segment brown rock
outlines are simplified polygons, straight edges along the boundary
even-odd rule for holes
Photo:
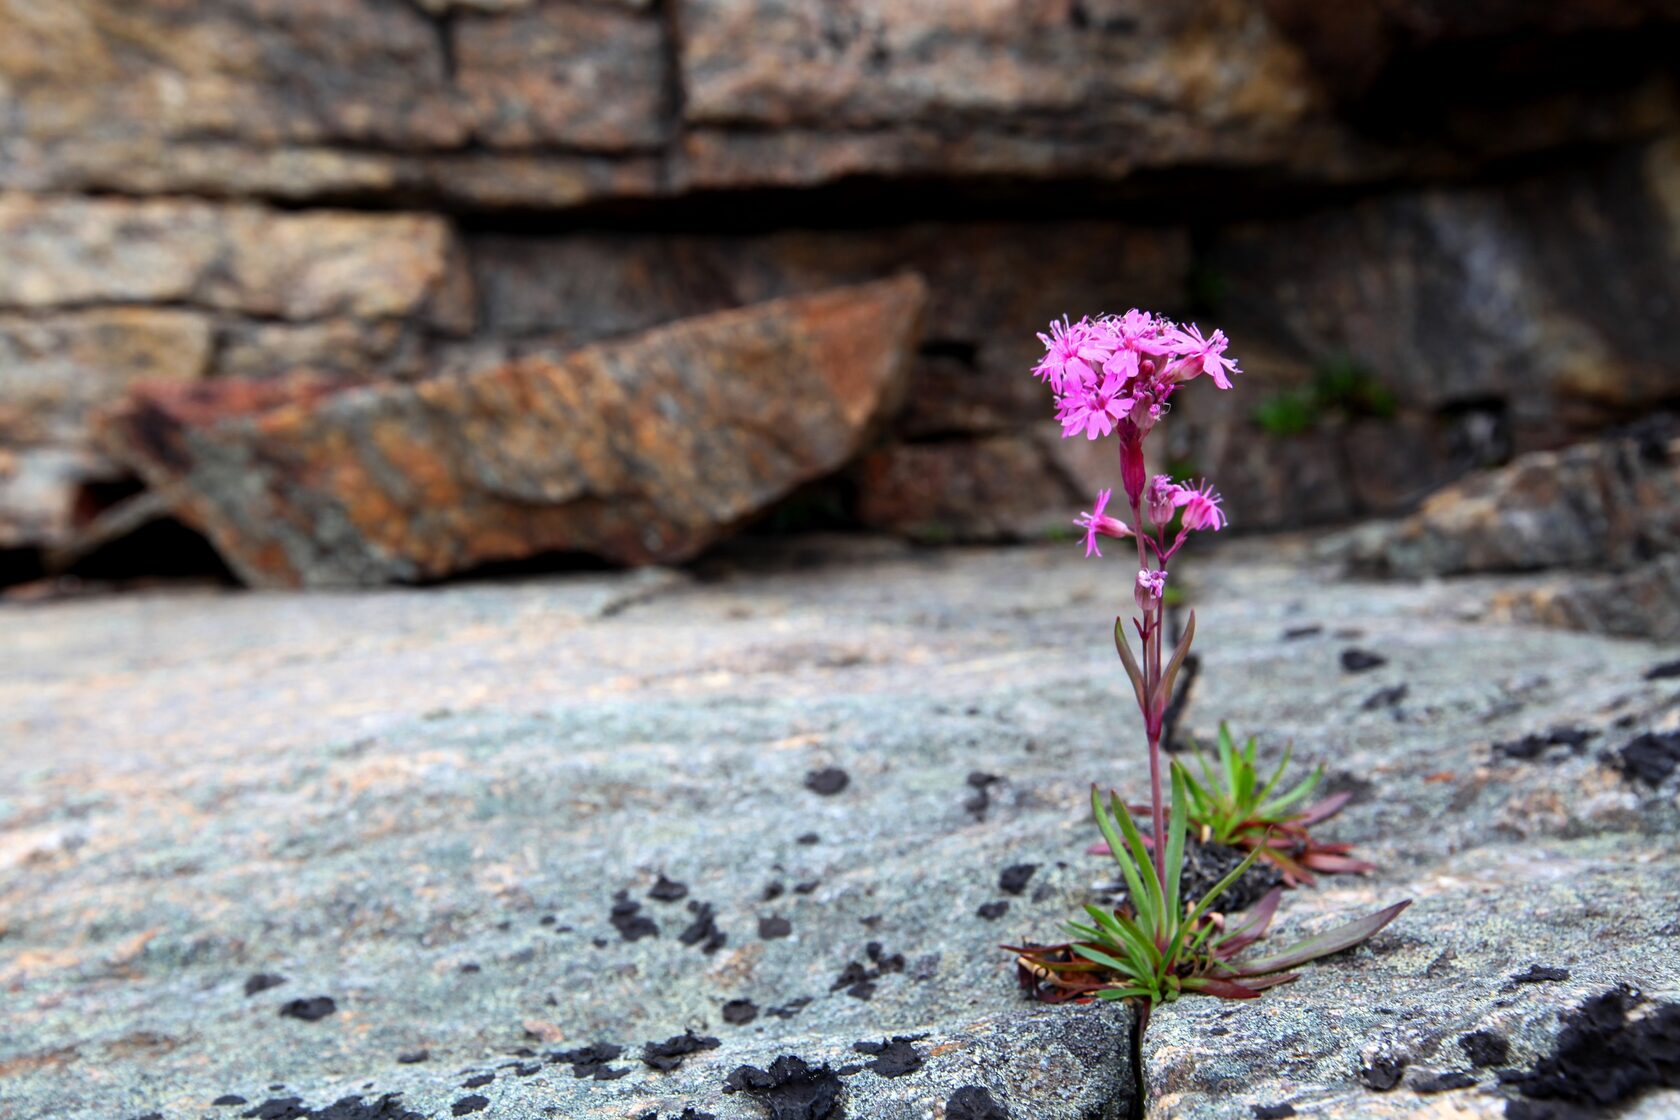
[[[463,14],[452,23],[456,81],[471,109],[475,134],[489,146],[523,148],[547,145],[612,150],[657,146],[668,135],[672,108],[666,82],[662,24],[651,15],[578,5],[547,4],[505,14]]]
[[[330,212],[282,213],[250,205],[217,205],[169,200],[133,201],[52,198],[0,193],[0,255],[9,265],[0,274],[0,309],[112,302],[159,302],[189,304],[279,319],[308,320],[340,315],[369,318],[413,315],[452,332],[470,328],[473,314],[469,277],[461,265],[449,223],[432,216]]]
[[[1495,621],[1547,626],[1670,642],[1680,640],[1680,555],[1670,555],[1634,567],[1627,571],[1597,575],[1574,572],[1546,578],[1533,585],[1495,591],[1489,598],[1486,618]]]
[[[1574,568],[1601,574],[1632,569],[1650,559],[1680,551],[1680,439],[1610,439],[1551,452],[1530,453],[1499,470],[1478,473],[1436,492],[1411,518],[1358,539],[1355,563],[1364,568],[1405,576]]]
[[[1079,499],[1036,441],[1026,435],[1001,435],[975,439],[903,444],[866,455],[854,472],[859,492],[857,516],[861,524],[929,543],[1008,540],[1070,530]]]
[[[211,359],[212,333],[207,316],[196,312],[157,308],[120,307],[40,315],[0,314],[0,448],[7,449],[0,457],[0,548],[49,547],[61,544],[79,520],[79,502],[85,485],[117,478],[121,471],[93,448],[87,422],[93,409],[120,396],[127,386],[142,378],[184,383],[203,376]]]
[[[191,392],[148,391],[108,423],[107,443],[155,486],[173,488],[183,517],[201,527],[243,579],[262,586],[365,584],[436,577],[482,564],[556,550],[588,551],[626,564],[679,560],[693,555],[793,487],[842,467],[903,384],[925,290],[920,280],[906,277],[700,317],[563,356],[536,355],[467,376],[433,378],[415,385],[338,391],[322,382],[211,382]]]

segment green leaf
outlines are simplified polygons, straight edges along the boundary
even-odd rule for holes
[[[1152,928],[1154,924],[1149,908],[1150,900],[1147,896],[1145,885],[1138,868],[1129,854],[1129,846],[1122,838],[1103,804],[1097,787],[1093,785],[1091,791],[1093,813],[1099,828],[1108,844],[1111,855],[1121,871],[1134,907],[1145,924]],[[1119,806],[1120,812],[1125,815],[1124,806]]]
[[[1114,1001],[1130,998],[1140,998],[1155,1001],[1159,999],[1155,993],[1136,987],[1102,989],[1095,993],[1098,999]]]
[[[1152,859],[1127,808],[1116,795],[1111,794],[1112,809],[1142,876],[1144,895],[1133,899],[1134,908],[1138,910],[1139,917],[1160,942],[1165,943],[1171,935],[1166,923],[1176,919],[1176,915],[1165,911],[1163,890]]]
[[[1292,757],[1293,746],[1292,742],[1287,742],[1284,751],[1282,759],[1271,777],[1260,791],[1257,797],[1257,801],[1263,804],[1282,778]],[[1256,740],[1250,739],[1250,745],[1254,744]]]
[[[1134,692],[1141,711],[1148,712],[1145,678],[1130,648],[1123,617],[1116,617],[1114,636],[1117,650],[1134,688]]]
[[[1408,899],[1363,918],[1306,939],[1278,953],[1252,961],[1237,963],[1243,975],[1258,975],[1285,970],[1358,945],[1382,929],[1412,903]]]
[[[1269,817],[1281,816],[1282,811],[1309,795],[1325,775],[1322,767],[1311,773],[1294,787],[1285,793],[1272,799],[1264,805],[1264,810]]]
[[[1155,705],[1148,710],[1154,712],[1163,710],[1171,697],[1174,683],[1184,660],[1190,649],[1195,633],[1195,611],[1190,610],[1184,632],[1157,686],[1153,701]]]
[[[1151,970],[1141,969],[1135,964],[1118,958],[1085,945],[1077,944],[1072,946],[1073,952],[1087,960],[1094,962],[1130,978],[1144,983]]]
[[[1180,912],[1180,884],[1188,823],[1188,798],[1184,787],[1183,769],[1176,760],[1170,766],[1171,803],[1164,856],[1164,910],[1175,918]],[[1158,836],[1155,841],[1158,846],[1162,841]]]
[[[1113,942],[1130,954],[1147,962],[1148,971],[1158,970],[1163,962],[1159,951],[1150,939],[1136,923],[1089,904],[1085,904],[1086,911],[1092,915],[1105,932],[1097,935],[1095,939],[1106,943]]]

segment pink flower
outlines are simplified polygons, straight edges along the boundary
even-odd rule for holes
[[[1151,520],[1158,526],[1165,526],[1172,518],[1176,509],[1189,501],[1189,491],[1173,482],[1169,476],[1157,474],[1152,478],[1145,493],[1145,498]]]
[[[1090,441],[1114,432],[1115,422],[1128,414],[1134,405],[1131,398],[1121,395],[1121,381],[1114,376],[1104,376],[1098,385],[1072,385],[1058,401],[1060,411],[1058,417],[1063,425],[1063,437],[1068,438],[1082,431]]]
[[[1234,360],[1222,356],[1229,342],[1222,331],[1216,329],[1209,338],[1204,338],[1196,325],[1174,328],[1172,349],[1181,355],[1174,367],[1174,376],[1187,381],[1203,373],[1208,374],[1220,389],[1231,389],[1229,374],[1241,372]]]
[[[1163,597],[1168,573],[1164,570],[1139,569],[1135,597],[1140,609],[1148,611]]]
[[[1074,523],[1085,530],[1086,557],[1101,556],[1097,541],[1098,534],[1120,539],[1131,536],[1133,531],[1121,521],[1105,515],[1104,511],[1111,497],[1111,490],[1105,489],[1099,491],[1093,510],[1080,516]]]
[[[1110,356],[1110,347],[1103,345],[1107,334],[1087,317],[1070,324],[1064,315],[1062,320],[1051,322],[1049,335],[1041,333],[1037,335],[1046,348],[1046,354],[1033,369],[1034,374],[1048,383],[1058,395],[1097,380],[1097,371]]]
[[[1223,528],[1228,521],[1221,507],[1222,498],[1205,480],[1199,488],[1182,488],[1184,495],[1182,525],[1184,529],[1217,531]]]

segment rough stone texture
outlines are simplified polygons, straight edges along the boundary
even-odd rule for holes
[[[1393,525],[1359,534],[1354,563],[1381,573],[1411,577],[1486,572],[1578,568],[1602,572],[1624,569],[1680,549],[1680,438],[1650,441],[1611,439],[1577,445],[1558,452],[1538,452],[1522,456],[1505,468],[1478,473],[1433,494],[1415,514]]]
[[[336,585],[418,580],[551,551],[583,551],[626,564],[688,558],[801,484],[831,473],[848,461],[901,394],[926,289],[918,278],[907,277],[718,313],[563,355],[536,355],[473,373],[396,386],[323,393],[319,377],[272,389],[232,380],[144,394],[108,422],[106,445],[156,487],[168,490],[181,517],[204,530],[240,577],[257,586]]]
[[[1142,790],[1139,743],[1093,745],[1094,722],[1121,698],[1101,611],[1124,594],[1123,566],[1084,562],[1077,548],[929,553],[818,538],[772,550],[742,548],[689,576],[657,571],[439,589],[291,595],[177,591],[34,606],[4,605],[19,639],[0,648],[0,906],[1,1090],[20,1120],[201,1115],[223,1093],[324,1106],[348,1093],[402,1092],[401,1104],[431,1118],[478,1094],[494,1116],[673,1117],[685,1107],[735,1120],[765,1113],[721,1084],[730,1071],[790,1053],[837,1070],[869,1061],[851,1046],[916,1033],[924,1066],[905,1077],[844,1073],[843,1116],[910,1120],[979,1085],[1017,1117],[1126,1117],[1131,1099],[1125,1012],[1022,1004],[997,940],[1050,935],[1108,873],[1090,856],[1082,789],[1091,776]],[[1499,1115],[1504,1097],[1457,1041],[1474,1030],[1500,1031],[1521,1068],[1551,1046],[1561,1012],[1624,980],[1656,1000],[1680,999],[1680,957],[1673,949],[1676,781],[1629,782],[1599,760],[1642,731],[1675,728],[1675,681],[1641,679],[1671,652],[1657,645],[1464,622],[1449,589],[1339,582],[1284,540],[1226,549],[1217,566],[1182,570],[1199,614],[1204,676],[1185,719],[1198,738],[1227,717],[1274,758],[1284,742],[1360,795],[1328,830],[1383,866],[1376,876],[1289,895],[1281,925],[1295,932],[1405,896],[1417,901],[1375,944],[1327,962],[1252,1006],[1188,999],[1157,1013],[1144,1048],[1148,1117],[1243,1117],[1292,1100],[1304,1116]],[[625,1046],[619,1081],[582,1080],[539,1055],[603,1042]],[[1490,748],[1566,722],[1594,732],[1582,749],[1519,762]],[[830,987],[872,940],[903,960],[864,1001]],[[667,1075],[643,1067],[639,1048],[691,1028],[721,1040]],[[1040,865],[1002,921],[975,921],[1006,866]],[[711,955],[679,942],[692,901],[709,904],[727,941]],[[620,889],[660,931],[628,943],[608,920]],[[1350,630],[1388,663],[1354,679],[1335,669]],[[1365,1089],[1359,1068],[1387,1054],[1407,1059],[1399,1089]],[[1407,1088],[1415,1076],[1469,1070],[1479,1087],[1440,1096]],[[337,1010],[314,1023],[279,1015],[284,1003],[326,996]],[[996,775],[984,821],[966,808],[973,770]],[[831,798],[804,789],[807,774],[835,766],[851,780]],[[1398,709],[1365,710],[1368,692],[1401,681],[1411,689]],[[745,997],[762,1011],[745,1027],[724,1022],[722,1005]],[[1647,1096],[1629,1116],[1671,1115],[1680,1096]],[[661,873],[689,888],[683,901],[648,897]],[[791,937],[759,940],[758,918],[789,917]],[[1562,981],[1517,983],[1530,966],[1567,970]],[[285,976],[277,988],[244,994],[255,973]],[[809,995],[792,1019],[766,1013]]]
[[[1068,511],[1082,499],[1043,447],[1031,438],[1014,435],[998,435],[969,440],[902,444],[867,455],[853,472],[859,492],[857,518],[865,525],[929,543],[1004,539],[1072,529]]]
[[[1572,169],[1501,186],[1402,192],[1281,222],[1241,224],[1216,233],[1198,276],[1212,305],[1206,317],[1228,331],[1245,360],[1244,393],[1196,410],[1169,435],[1174,455],[1220,479],[1248,525],[1298,525],[1298,512],[1326,521],[1345,512],[1397,513],[1466,469],[1503,461],[1511,452],[1552,447],[1680,399],[1680,145],[1671,140],[1607,157],[1584,158]],[[1267,434],[1254,419],[1256,410],[1281,393],[1304,392],[1337,369],[1352,371],[1390,398],[1387,417],[1331,400],[1316,407],[1305,435]],[[1262,472],[1254,461],[1275,455],[1335,464],[1339,478],[1316,487],[1296,486],[1292,472]],[[1315,494],[1319,508],[1302,512],[1296,502]]]

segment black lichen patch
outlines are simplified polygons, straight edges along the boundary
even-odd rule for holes
[[[1405,1058],[1400,1056],[1381,1055],[1373,1058],[1359,1070],[1358,1075],[1362,1084],[1369,1089],[1379,1092],[1386,1092],[1395,1088],[1401,1081],[1407,1063]]]
[[[988,1090],[981,1086],[969,1085],[958,1088],[946,1102],[945,1120],[1010,1120],[1008,1110],[993,1098]]]
[[[681,900],[687,896],[689,889],[685,884],[667,878],[664,874],[660,874],[655,884],[648,892],[648,897],[656,901],[669,903]]]
[[[837,767],[830,767],[809,772],[804,779],[805,788],[822,796],[834,796],[843,791],[849,784],[849,776],[844,770]]]
[[[218,1097],[211,1102],[213,1107],[223,1107],[234,1106],[249,1103],[245,1098],[236,1094],[225,1094]]]
[[[1374,711],[1398,706],[1406,699],[1409,693],[1409,686],[1403,683],[1398,685],[1379,690],[1366,698],[1361,705],[1361,709],[1367,711]]]
[[[1004,916],[1010,908],[1010,902],[1006,900],[997,900],[980,905],[976,912],[977,916],[984,920],[996,920]]]
[[[1286,629],[1281,636],[1284,641],[1291,641],[1321,635],[1324,630],[1323,626],[1318,624],[1309,624]]]
[[[309,1109],[298,1097],[274,1098],[241,1115],[249,1120],[426,1120],[423,1115],[405,1108],[397,1094],[386,1094],[373,1101],[368,1101],[359,1095],[347,1096],[319,1110]]]
[[[1524,972],[1511,974],[1510,979],[1517,983],[1532,983],[1559,982],[1568,980],[1571,974],[1568,969],[1559,967],[1539,965],[1532,965]]]
[[[1340,655],[1340,666],[1345,673],[1356,674],[1379,668],[1387,663],[1387,658],[1373,652],[1355,647],[1343,649]]]
[[[488,1107],[490,1101],[482,1095],[474,1094],[456,1100],[451,1107],[452,1115],[458,1117],[467,1115],[481,1111]]]
[[[580,1079],[613,1080],[629,1075],[629,1069],[612,1070],[610,1063],[618,1059],[624,1052],[623,1047],[609,1043],[596,1043],[589,1046],[563,1051],[555,1051],[545,1055],[550,1062],[570,1064],[573,1076]]]
[[[865,1068],[880,1076],[890,1078],[904,1076],[919,1070],[925,1060],[912,1044],[926,1037],[926,1035],[912,1036],[898,1036],[878,1042],[856,1042],[852,1048],[855,1052],[875,1056]]]
[[[812,846],[820,843],[820,835],[814,832],[806,832],[795,838],[797,843],[803,846]]]
[[[1509,1043],[1505,1036],[1496,1031],[1483,1029],[1465,1034],[1457,1040],[1473,1067],[1488,1067],[1502,1065],[1508,1060],[1510,1051]]]
[[[769,1008],[765,1013],[770,1016],[786,1020],[794,1017],[813,1001],[810,996],[796,998],[781,1006]]]
[[[463,1083],[462,1087],[468,1089],[480,1088],[493,1083],[495,1079],[494,1074],[479,1074],[468,1079]]]
[[[1416,1093],[1427,1094],[1457,1090],[1471,1087],[1477,1084],[1477,1078],[1460,1070],[1432,1075],[1420,1075],[1409,1084]]]
[[[978,820],[983,819],[991,803],[990,787],[1003,781],[1000,777],[985,772],[975,771],[968,774],[965,781],[972,791],[963,803],[963,808]]]
[[[1643,679],[1647,681],[1654,681],[1668,679],[1680,678],[1680,659],[1657,664],[1646,671],[1643,675]]]
[[[1296,1115],[1296,1111],[1292,1104],[1286,1103],[1281,1103],[1270,1105],[1257,1105],[1252,1107],[1252,1113],[1256,1120],[1285,1120]]]
[[[744,998],[728,1000],[722,1005],[721,1012],[723,1019],[731,1025],[746,1025],[754,1021],[759,1013],[759,1008],[752,1000]]]
[[[785,938],[791,935],[792,928],[790,920],[781,916],[771,916],[758,918],[758,934],[761,940],[769,940]]]
[[[1565,1025],[1552,1050],[1528,1071],[1501,1074],[1501,1079],[1528,1099],[1509,1102],[1506,1112],[1507,1120],[1584,1120],[1616,1111],[1642,1094],[1654,1088],[1680,1088],[1680,1004],[1661,1004],[1640,1019],[1631,1019],[1630,1012],[1643,1001],[1639,995],[1623,987],[1594,997],[1563,1017]]]
[[[725,1093],[746,1092],[765,1108],[769,1120],[830,1120],[838,1117],[843,1087],[838,1075],[825,1064],[814,1068],[797,1056],[786,1055],[775,1058],[768,1071],[744,1065],[733,1071],[724,1082]]]
[[[244,994],[248,997],[287,983],[286,977],[270,973],[256,973],[246,979],[244,986]]]
[[[1240,848],[1214,843],[1202,843],[1193,839],[1186,845],[1180,881],[1181,898],[1191,901],[1198,901],[1246,858],[1247,853]],[[1235,912],[1248,909],[1273,889],[1283,884],[1281,872],[1271,862],[1256,862],[1214,901],[1212,909],[1219,912]]]
[[[1000,874],[998,882],[999,889],[1010,895],[1018,895],[1023,892],[1040,865],[1031,863],[1019,863],[1005,868]]]
[[[798,883],[793,888],[794,893],[800,895],[808,895],[814,892],[821,885],[820,880],[811,880]]]
[[[905,968],[905,959],[901,953],[886,954],[879,942],[872,941],[867,944],[865,954],[870,963],[866,965],[856,961],[849,962],[831,985],[830,991],[844,990],[853,997],[862,1000],[867,1000],[873,997],[876,982],[889,973],[902,973]]]
[[[333,1014],[337,1011],[336,1003],[331,997],[325,996],[295,999],[282,1005],[278,1011],[281,1016],[294,1018],[307,1022],[316,1022]]]
[[[1494,755],[1520,761],[1553,760],[1582,752],[1587,742],[1598,733],[1594,730],[1578,727],[1560,726],[1543,733],[1529,734],[1518,739],[1494,743],[1492,749]]]
[[[720,1040],[714,1037],[697,1035],[690,1030],[660,1042],[647,1044],[643,1049],[642,1060],[649,1067],[662,1072],[671,1072],[680,1067],[686,1057],[692,1054],[716,1048],[720,1045]]]
[[[1637,779],[1654,786],[1662,783],[1680,764],[1680,731],[1665,732],[1647,732],[1636,737],[1610,756],[1610,763],[1628,779]]]
[[[614,897],[614,902],[609,915],[609,922],[617,930],[624,941],[633,942],[643,937],[656,937],[660,934],[657,924],[650,918],[640,913],[641,904],[629,898],[627,891],[618,891]]]
[[[715,909],[710,904],[691,900],[686,908],[695,916],[690,923],[679,935],[679,940],[682,944],[690,946],[698,945],[708,956],[727,943],[727,934],[717,928],[715,921]]]

